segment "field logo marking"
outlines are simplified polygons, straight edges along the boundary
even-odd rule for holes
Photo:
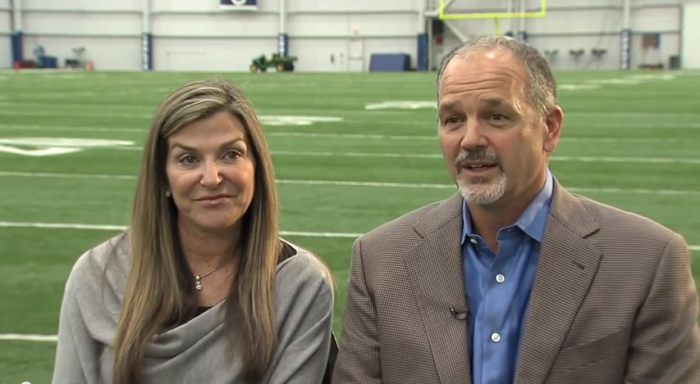
[[[35,157],[52,156],[79,152],[89,148],[133,146],[135,142],[123,140],[94,139],[78,138],[59,138],[37,137],[28,137],[6,138],[0,137],[0,152]]]
[[[343,122],[343,119],[339,117],[315,116],[302,116],[280,115],[262,115],[260,118],[261,124],[269,126],[307,126],[316,123]]]

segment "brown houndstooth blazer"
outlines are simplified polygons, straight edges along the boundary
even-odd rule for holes
[[[569,193],[557,183],[545,233],[516,370],[515,384],[700,384],[700,330],[698,326],[698,296],[691,272],[689,249],[681,236],[645,218]],[[452,198],[417,209],[364,235],[354,243],[339,355],[332,384],[471,384],[467,339],[467,322],[454,318],[448,308],[466,309],[460,250],[461,198],[457,193]]]

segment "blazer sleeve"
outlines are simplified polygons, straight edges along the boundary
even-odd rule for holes
[[[66,283],[59,316],[57,344],[51,384],[98,384],[99,344],[91,337],[84,320],[79,305],[78,296],[76,290],[80,285],[77,280],[82,279],[79,272],[75,268]]]
[[[380,359],[380,346],[377,327],[375,306],[368,291],[364,269],[361,239],[357,239],[353,244],[351,265],[347,287],[347,298],[342,319],[343,331],[339,343],[339,352],[334,371],[332,384],[381,384],[382,378]]]
[[[698,315],[699,309],[697,288],[692,275],[690,264],[690,252],[686,242],[680,235],[674,234],[667,246],[658,266],[655,277],[647,297],[638,314],[631,337],[629,358],[624,383],[629,384],[651,383],[680,384],[700,383],[700,330],[698,324]]]

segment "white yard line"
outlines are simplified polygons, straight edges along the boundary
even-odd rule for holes
[[[627,157],[586,157],[564,156],[553,156],[549,159],[553,161],[578,162],[602,162],[625,163],[652,163],[675,164],[700,164],[700,158],[649,158]],[[426,154],[404,153],[369,153],[347,152],[310,152],[306,151],[302,152],[292,151],[271,151],[272,155],[302,156],[323,157],[347,157],[370,158],[420,158],[443,159],[442,154]],[[131,149],[131,147],[122,147],[125,149]],[[121,147],[115,147],[115,149],[122,149]]]
[[[16,134],[23,131],[49,131],[72,132],[126,132],[145,133],[148,131],[148,127],[139,128],[111,127],[70,127],[54,126],[30,125],[0,124],[0,130],[9,130]]]
[[[0,227],[25,228],[61,229],[89,230],[110,231],[123,231],[128,227],[121,225],[100,225],[73,223],[50,223],[28,222],[12,222],[0,221]],[[311,232],[289,231],[280,231],[280,236],[314,237],[339,238],[356,238],[362,235],[358,233],[345,233],[323,232]]]
[[[373,153],[349,152],[332,152],[310,151],[270,151],[271,155],[278,156],[295,156],[318,157],[342,157],[365,158],[388,158],[443,159],[442,155],[437,153],[433,154],[409,153],[385,153],[381,152]],[[638,163],[661,164],[700,164],[700,158],[653,158],[631,157],[588,157],[566,156],[553,156],[549,159],[553,161],[572,162],[620,163]],[[108,149],[131,151],[142,151],[141,147],[125,147],[112,147]]]
[[[57,343],[57,335],[31,334],[5,333],[7,334],[0,334],[0,341],[13,341],[32,342]],[[692,251],[700,251],[700,245],[690,245],[689,248]],[[700,259],[700,255],[694,254],[693,256]],[[347,234],[338,234],[341,235],[349,235]],[[352,234],[354,238],[356,234]],[[342,237],[340,236],[333,236],[336,237]],[[106,226],[100,226],[103,227],[108,227]]]
[[[278,156],[295,156],[318,157],[342,157],[365,158],[393,158],[436,159],[443,159],[442,155],[437,153],[433,154],[409,153],[384,153],[380,152],[374,153],[348,152],[292,151],[270,151],[271,155]],[[653,158],[631,157],[588,157],[566,156],[553,156],[549,159],[553,161],[572,162],[620,163],[638,163],[661,164],[700,164],[700,158]],[[133,151],[141,151],[141,147],[111,147],[110,149]]]
[[[359,181],[325,180],[299,180],[279,179],[275,181],[279,184],[298,185],[346,186],[355,187],[398,188],[425,189],[455,189],[453,184],[414,183]],[[86,174],[30,172],[0,171],[0,177],[56,178],[79,179],[127,180],[135,180],[136,176],[130,175]],[[680,190],[605,188],[567,187],[567,190],[577,193],[598,193],[621,194],[660,195],[681,195],[700,196],[700,190]]]
[[[575,162],[594,162],[631,163],[644,163],[667,164],[700,164],[700,158],[653,158],[631,157],[586,157],[564,156],[553,156],[549,159],[554,161]]]
[[[46,111],[48,110],[13,110],[6,108],[2,108],[0,111],[0,115],[13,116],[50,116],[73,117],[78,118],[82,117],[99,118],[137,119],[144,120],[150,119],[154,116],[151,114],[143,114],[135,113],[131,114],[119,113],[98,113],[82,112],[76,111],[72,113],[64,110]]]
[[[130,175],[118,175],[96,174],[80,174],[58,173],[30,172],[22,172],[0,171],[0,177],[18,177],[41,178],[60,178],[83,179],[111,179],[115,180],[119,179],[124,180],[135,180],[137,177]]]
[[[18,341],[41,342],[51,342],[53,343],[57,342],[57,335],[49,335],[27,334],[18,334],[11,333],[7,334],[0,334],[0,341]]]
[[[301,152],[295,151],[271,151],[271,155],[286,156],[300,156],[323,157],[346,157],[369,158],[418,158],[441,159],[444,157],[440,154],[393,153],[380,153],[336,152],[315,152],[305,151]],[[576,162],[602,162],[625,163],[652,163],[675,164],[700,164],[700,158],[648,158],[626,157],[586,157],[564,156],[553,156],[549,159],[553,161]],[[115,147],[115,149],[130,149],[134,147]]]
[[[375,140],[400,141],[426,141],[437,142],[437,136],[401,135],[354,134],[321,133],[303,132],[266,132],[265,135],[269,137],[288,137],[311,138],[342,139]],[[617,138],[595,137],[563,137],[558,140],[561,142],[581,142],[604,143],[666,143],[691,142],[698,141],[694,139],[652,138]]]
[[[101,225],[91,224],[69,223],[51,223],[29,222],[16,222],[0,221],[0,227],[19,228],[59,229],[89,230],[106,231],[122,231],[128,228],[123,225]],[[325,232],[311,232],[289,231],[280,231],[281,236],[315,237],[336,238],[356,238],[362,236],[362,233]],[[689,249],[693,251],[700,251],[700,245],[690,245]]]
[[[368,140],[405,141],[437,141],[437,136],[423,135],[397,135],[337,133],[305,132],[295,132],[269,131],[264,134],[269,137],[286,137],[309,138],[336,139],[347,140],[347,139]],[[9,130],[18,132],[30,130],[43,131],[76,132],[113,132],[136,133],[146,133],[148,128],[110,127],[78,127],[56,126],[29,125],[0,124],[0,130]],[[561,137],[560,142],[580,142],[603,143],[667,143],[694,142],[699,140],[691,138],[686,139],[666,138],[618,138],[596,137]]]
[[[79,229],[111,230],[115,228],[123,229],[123,226],[99,225],[72,224],[40,223],[18,223],[0,222],[0,226],[10,227],[11,226],[43,228],[56,228]],[[0,334],[0,341],[44,342],[45,343],[57,343],[57,335],[27,334],[7,333],[5,334]],[[282,232],[281,236],[306,236],[310,234],[320,237],[350,237],[354,238],[360,236],[360,234],[342,233],[322,233],[300,232]],[[692,251],[700,251],[700,245],[690,245],[689,248]]]

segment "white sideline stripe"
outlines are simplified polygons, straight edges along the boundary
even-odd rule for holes
[[[19,228],[61,229],[91,230],[108,231],[122,231],[127,229],[127,226],[121,225],[101,225],[89,224],[67,223],[48,223],[26,222],[8,222],[0,221],[0,227]],[[363,235],[360,233],[319,232],[280,231],[281,236],[317,237],[338,238],[356,238]],[[693,251],[700,251],[700,245],[690,245],[689,249]]]
[[[700,114],[695,112],[671,113],[611,112],[564,112],[569,116],[574,117],[578,116],[582,119],[589,119],[588,123],[580,122],[576,124],[592,128],[601,127],[605,128],[610,127],[622,129],[638,129],[649,128],[654,129],[671,127],[676,128],[696,129],[700,128],[700,124],[683,122],[679,124],[674,122],[669,123],[648,121],[649,118],[694,119]],[[149,120],[153,118],[153,109],[139,106],[124,106],[143,113],[117,112],[110,112],[94,113],[85,112],[86,106],[82,104],[68,104],[66,108],[76,108],[75,112],[63,109],[49,110],[37,110],[37,108],[45,107],[45,104],[35,103],[36,107],[29,103],[16,103],[3,101],[2,105],[8,108],[0,109],[0,115],[27,116],[52,116],[106,118],[134,119]],[[333,113],[338,114],[351,115],[360,113],[376,115],[390,115],[395,116],[410,111],[397,109],[375,110],[364,110],[344,110]],[[608,122],[601,124],[596,120],[608,118],[626,120],[613,124]],[[426,124],[435,124],[434,119],[426,120]],[[629,122],[630,119],[643,120],[636,123]],[[119,107],[107,107],[110,109],[118,111]],[[27,107],[32,109],[22,110],[15,109]],[[48,96],[49,100],[55,98]],[[413,121],[406,119],[407,123]]]
[[[57,342],[58,336],[56,335],[50,335],[28,334],[18,334],[10,333],[8,334],[0,334],[0,341],[19,341],[42,342],[53,342],[53,343]]]
[[[62,127],[52,126],[30,125],[16,125],[0,124],[0,129],[5,130],[13,130],[17,131],[30,130],[62,131],[75,132],[131,132],[146,133],[148,128],[126,128],[118,127],[120,128],[100,127]]]
[[[39,342],[56,343],[58,339],[58,335],[26,334],[9,333],[5,334],[0,334],[0,341],[18,341],[35,342]],[[690,245],[689,248],[692,251],[700,251],[700,245]]]
[[[700,158],[648,158],[626,157],[583,157],[561,156],[552,156],[549,160],[560,161],[589,162],[602,162],[625,163],[655,163],[678,164],[700,164]]]
[[[363,187],[400,188],[429,189],[456,189],[453,184],[409,183],[387,182],[359,181],[323,180],[297,180],[279,179],[275,181],[279,184],[300,185],[348,186]],[[599,193],[622,194],[663,195],[683,195],[700,196],[700,190],[631,189],[613,188],[600,188],[568,187],[567,190],[577,193]],[[91,179],[124,180],[135,180],[136,176],[128,175],[84,174],[52,173],[0,171],[0,177],[25,177],[48,178]]]
[[[437,141],[437,135],[433,136],[407,135],[390,135],[368,134],[348,134],[326,133],[300,132],[266,132],[265,135],[271,137],[289,137],[312,138],[347,139],[372,140],[407,141]],[[594,137],[563,137],[558,140],[561,142],[584,142],[607,143],[667,143],[690,142],[696,141],[695,139],[653,138],[616,138]]]
[[[444,157],[440,154],[398,153],[380,153],[336,152],[313,152],[305,151],[301,152],[293,151],[271,151],[270,154],[280,156],[300,156],[323,157],[345,157],[368,158],[412,158],[441,159]],[[700,158],[649,158],[627,157],[586,157],[564,156],[553,156],[549,159],[554,161],[577,162],[588,162],[637,163],[674,164],[700,164]],[[142,147],[114,147],[110,149],[133,151],[141,151]]]
[[[271,155],[334,157],[385,158],[420,158],[441,159],[444,157],[440,154],[390,153],[368,153],[346,152],[311,152],[281,151],[271,151]],[[625,157],[585,157],[563,156],[551,156],[550,160],[557,161],[580,162],[588,162],[641,163],[659,163],[676,164],[680,163],[689,164],[700,164],[700,158],[647,158]],[[134,147],[115,147],[115,149],[121,149],[130,150]]]
[[[48,223],[26,222],[8,222],[0,221],[0,227],[23,228],[63,229],[91,230],[110,231],[122,231],[128,228],[122,225],[102,225],[63,223]],[[358,233],[344,233],[322,232],[281,231],[280,232],[281,237],[282,236],[315,237],[338,238],[356,238],[362,235]]]
[[[131,175],[117,175],[95,174],[77,174],[55,173],[31,172],[22,172],[0,171],[0,177],[26,177],[49,178],[63,178],[86,179],[111,179],[134,180],[137,178]]]
[[[402,135],[358,134],[325,133],[303,132],[285,132],[276,131],[264,133],[269,137],[288,137],[311,138],[346,139],[371,140],[406,141],[436,141],[438,136]],[[0,129],[17,130],[36,130],[82,132],[125,132],[146,133],[148,128],[132,128],[118,127],[114,128],[104,127],[65,127],[30,125],[12,125],[0,124]],[[691,138],[686,139],[664,138],[616,138],[594,137],[563,137],[559,139],[562,142],[584,142],[607,143],[665,143],[694,142],[698,140]]]

